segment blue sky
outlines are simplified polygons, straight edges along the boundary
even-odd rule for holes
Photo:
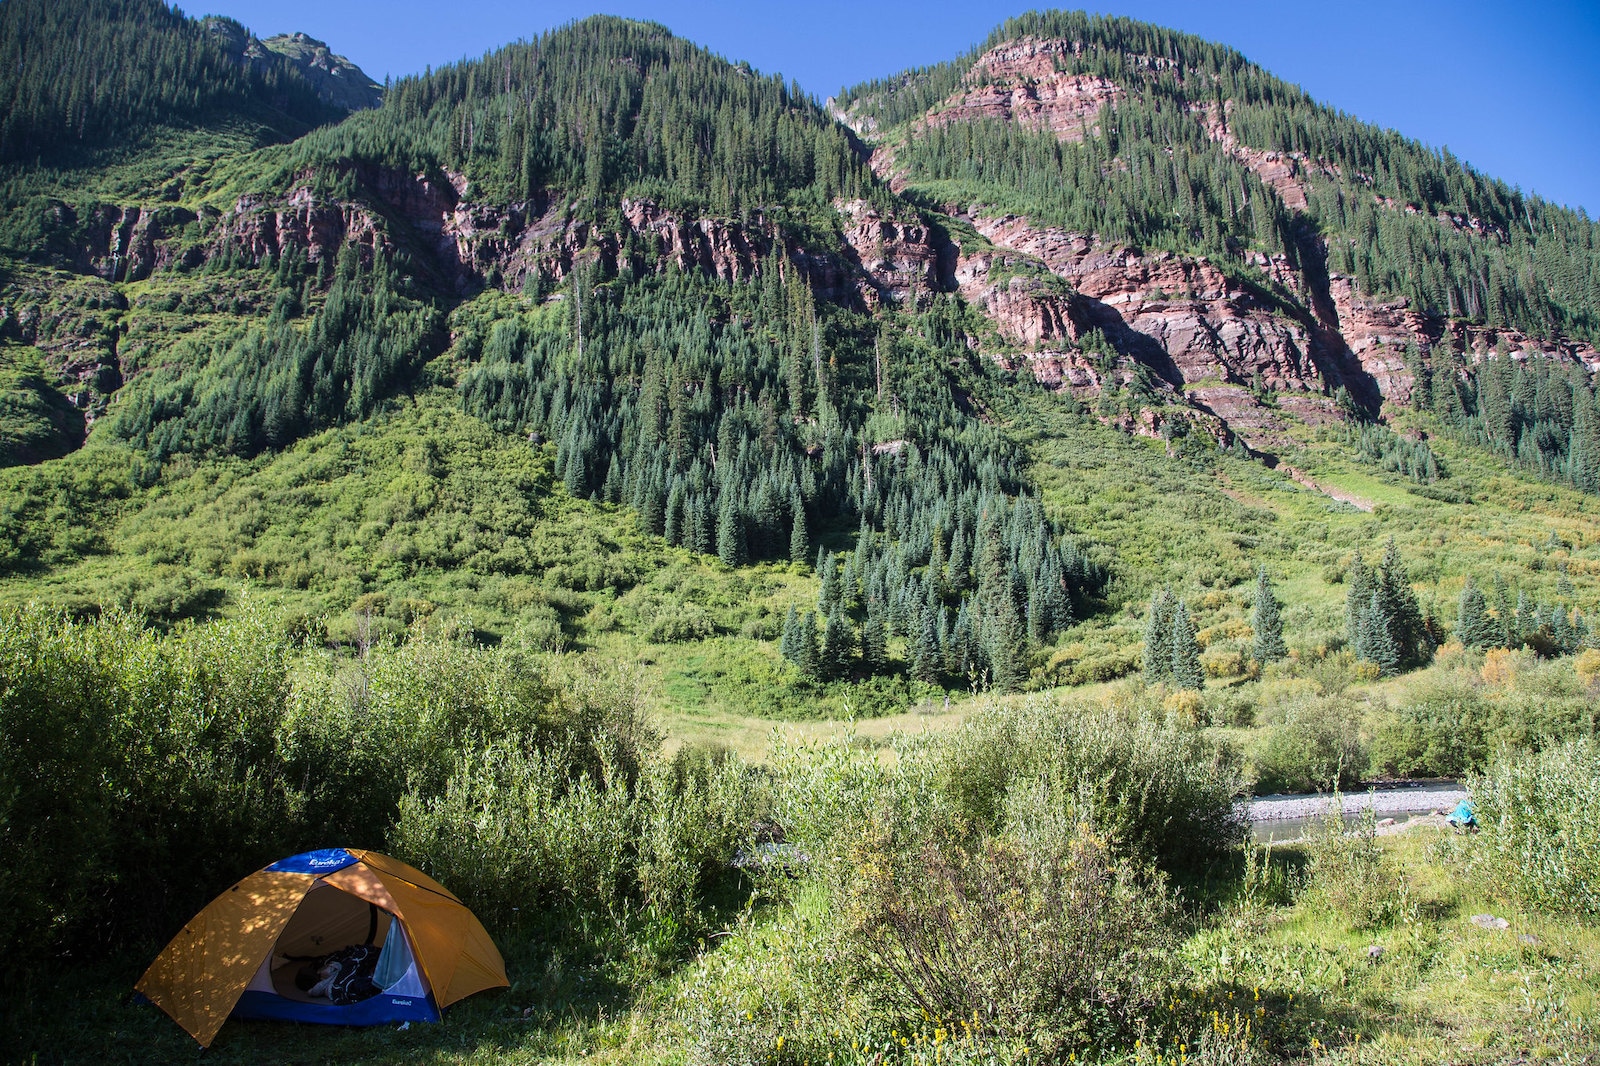
[[[1333,4],[1254,0],[1203,4],[1170,0],[1089,4],[1090,9],[1160,23],[1236,47],[1251,59],[1330,105],[1452,152],[1487,173],[1600,218],[1600,0],[1379,2],[1354,0]],[[189,14],[230,14],[261,36],[299,30],[324,40],[380,81],[460,59],[597,12],[652,19],[714,51],[795,80],[820,99],[848,84],[955,57],[980,41],[1004,18],[1048,3],[927,0],[824,0],[795,4],[614,0],[556,0],[534,4],[465,0],[190,0]]]

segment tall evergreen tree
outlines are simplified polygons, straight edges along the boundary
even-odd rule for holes
[[[796,608],[791,604],[785,616],[780,645],[780,652],[786,660],[798,664],[800,660],[801,625]]]
[[[830,617],[840,607],[842,583],[836,558],[832,552],[826,552],[821,557],[818,567],[820,579],[818,602],[818,608],[825,618]]]
[[[1571,624],[1569,610],[1565,604],[1557,604],[1550,614],[1550,635],[1554,650],[1560,654],[1570,654],[1577,650],[1578,641]]]
[[[880,600],[869,599],[866,610],[866,617],[861,630],[861,655],[864,672],[870,676],[884,671],[889,664],[888,637],[884,619],[885,611]]]
[[[1176,688],[1198,690],[1204,688],[1204,675],[1200,660],[1200,653],[1195,627],[1181,598],[1176,600],[1171,612],[1172,621],[1171,640],[1171,679]]]
[[[1432,653],[1430,639],[1419,604],[1412,589],[1395,540],[1392,536],[1387,543],[1378,577],[1377,588],[1387,630],[1395,643],[1400,665],[1412,665],[1426,660]]]
[[[1258,571],[1252,622],[1253,633],[1252,644],[1252,656],[1256,662],[1266,664],[1283,658],[1289,653],[1282,632],[1282,622],[1278,604],[1267,571],[1263,568]]]
[[[1374,581],[1372,573],[1366,566],[1358,550],[1353,557],[1346,575],[1347,594],[1346,611],[1346,628],[1348,640],[1359,656],[1363,621],[1374,590]]]
[[[913,645],[911,671],[915,679],[931,684],[938,683],[942,669],[940,644],[935,614],[932,609],[923,608],[920,613]]]
[[[1398,672],[1402,661],[1401,646],[1393,627],[1393,620],[1385,608],[1381,591],[1375,588],[1358,626],[1357,654],[1360,658],[1375,663],[1384,676]]]
[[[1174,617],[1175,613],[1175,600],[1170,590],[1163,588],[1153,595],[1147,614],[1144,636],[1143,665],[1143,679],[1148,686],[1158,684],[1172,679]]]
[[[1499,625],[1488,615],[1486,598],[1481,590],[1468,578],[1461,592],[1458,609],[1458,616],[1455,635],[1458,640],[1467,647],[1482,648],[1494,647],[1500,643]]]
[[[792,561],[803,563],[809,562],[812,553],[810,539],[804,507],[797,493],[791,500],[791,508],[793,516],[789,544],[789,556]]]
[[[1509,586],[1498,571],[1494,576],[1497,637],[1494,646],[1509,648],[1517,646],[1520,642],[1520,636],[1516,624],[1516,611],[1511,596]]]
[[[816,615],[808,611],[803,617],[800,624],[797,643],[797,652],[795,661],[802,674],[808,678],[817,679],[823,676],[821,657],[818,646],[818,637]]]
[[[725,493],[718,524],[717,541],[717,553],[720,560],[730,567],[743,565],[748,559],[743,516],[730,493]]]
[[[820,669],[823,677],[840,678],[848,675],[854,642],[851,627],[842,610],[836,608],[826,619],[820,656]]]

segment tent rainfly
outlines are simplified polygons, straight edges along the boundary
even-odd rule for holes
[[[508,986],[502,957],[480,922],[455,895],[415,868],[374,852],[331,848],[285,858],[237,882],[193,918],[162,951],[137,984],[136,990],[167,1013],[203,1046],[209,1046],[227,1018],[277,1019],[340,1025],[369,1025],[400,1021],[439,1021],[441,1009],[480,990]],[[359,989],[331,993],[317,980],[336,970],[328,960],[363,960]]]

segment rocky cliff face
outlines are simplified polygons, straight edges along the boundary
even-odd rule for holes
[[[1001,357],[1008,365],[1027,366],[1045,385],[1096,393],[1102,362],[1083,357],[1076,342],[1096,329],[1122,354],[1140,362],[1199,412],[1218,419],[1257,448],[1271,450],[1283,439],[1285,413],[1315,424],[1339,418],[1331,398],[1342,385],[1370,408],[1408,401],[1413,381],[1407,367],[1407,348],[1432,349],[1449,330],[1456,348],[1478,359],[1498,345],[1600,368],[1600,355],[1589,345],[1535,341],[1516,331],[1469,327],[1421,314],[1404,299],[1381,299],[1360,291],[1353,279],[1323,270],[1327,251],[1310,235],[1303,239],[1298,262],[1257,254],[1244,272],[1223,270],[1205,258],[1126,247],[1088,234],[1055,231],[1013,216],[986,216],[960,204],[944,209],[967,220],[995,247],[959,256],[952,270],[937,266],[942,288],[958,290],[993,319],[1002,338],[1025,351]],[[1125,88],[1097,75],[1073,75],[1060,69],[1079,46],[1075,42],[1024,37],[992,49],[978,59],[957,90],[922,120],[935,126],[970,120],[1014,121],[1073,141],[1097,134],[1093,117],[1128,97]],[[1239,142],[1229,124],[1230,103],[1195,106],[1191,112],[1211,139],[1258,176],[1292,215],[1306,211],[1315,182],[1342,177],[1335,165],[1300,154],[1263,151]],[[908,184],[889,147],[874,151],[872,168],[898,190]],[[1495,237],[1478,219],[1440,215],[1439,224]],[[1017,268],[1030,262],[1071,286],[1066,293]],[[1160,57],[1129,56],[1129,64],[1161,65]],[[1380,206],[1417,213],[1417,207],[1374,199]],[[1371,181],[1360,174],[1348,176],[1361,185]]]
[[[1062,55],[1072,52],[1072,42],[1026,37],[995,47],[977,60],[963,87],[927,116],[931,126],[985,118],[1012,121],[1040,130],[1048,130],[1066,140],[1079,140],[1099,132],[1095,120],[1103,106],[1114,105],[1127,94],[1122,88],[1100,75],[1070,74],[1057,69]]]
[[[383,89],[347,58],[333,53],[327,44],[301,32],[270,36],[260,42],[261,47],[291,61],[317,90],[323,101],[350,111],[379,107],[382,103]]]

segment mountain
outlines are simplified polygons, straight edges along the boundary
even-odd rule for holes
[[[1310,538],[1325,507],[1375,516],[1361,537],[1484,510],[1488,484],[1557,494],[1564,522],[1600,484],[1600,419],[1592,378],[1600,329],[1600,243],[1595,224],[1397,135],[1325,108],[1225,47],[1128,20],[1049,12],[1010,21],[961,59],[849,89],[828,103],[646,23],[600,16],[377,90],[323,44],[298,36],[258,40],[229,20],[191,21],[157,3],[21,6],[0,4],[17,108],[0,234],[0,302],[7,474],[10,595],[69,580],[81,610],[116,601],[170,619],[224,610],[234,581],[328,621],[327,640],[456,610],[482,638],[550,647],[714,643],[709,687],[783,711],[818,699],[902,705],[929,686],[1035,684],[1127,674],[1139,641],[1120,614],[1164,581],[1228,588],[1254,576],[1246,551],[1343,573]],[[81,71],[56,83],[34,73],[88,25],[105,83]],[[1178,492],[1188,511],[1137,515],[1099,500],[1138,485],[1151,505]],[[81,139],[46,167],[39,129],[78,114]],[[1430,562],[1443,594],[1494,554]],[[1159,441],[1160,464],[1123,447],[1128,436]],[[1532,524],[1512,539],[1570,535]],[[137,118],[110,139],[118,107]]]
[[[382,101],[383,90],[357,66],[345,57],[332,53],[327,44],[302,33],[279,34],[259,40],[235,20],[211,16],[202,22],[205,29],[245,64],[256,70],[271,71],[279,58],[288,61],[299,75],[314,88],[323,103],[346,112],[378,107]]]
[[[57,165],[92,158],[84,154],[97,149],[133,147],[161,126],[247,125],[259,129],[257,138],[286,139],[342,114],[322,102],[296,62],[271,54],[246,59],[229,37],[238,24],[228,24],[228,33],[213,32],[225,22],[197,23],[158,0],[92,0],[62,4],[33,0],[8,0],[0,9],[0,99],[5,105],[0,126],[0,163],[39,161]]]
[[[873,167],[894,186],[971,223],[1002,258],[1073,285],[1069,300],[1016,280],[992,296],[967,275],[928,279],[986,303],[1012,341],[1031,350],[1014,359],[1047,383],[1099,388],[1095,362],[1073,348],[1094,330],[1258,449],[1271,450],[1284,439],[1279,416],[1254,397],[1269,389],[1300,418],[1333,419],[1332,394],[1344,387],[1363,412],[1409,402],[1423,353],[1526,351],[1595,369],[1600,325],[1600,231],[1587,217],[1509,188],[1440,153],[1322,106],[1223,46],[1128,20],[1049,12],[1011,20],[963,59],[847,90],[832,104],[837,114],[874,143]]]

